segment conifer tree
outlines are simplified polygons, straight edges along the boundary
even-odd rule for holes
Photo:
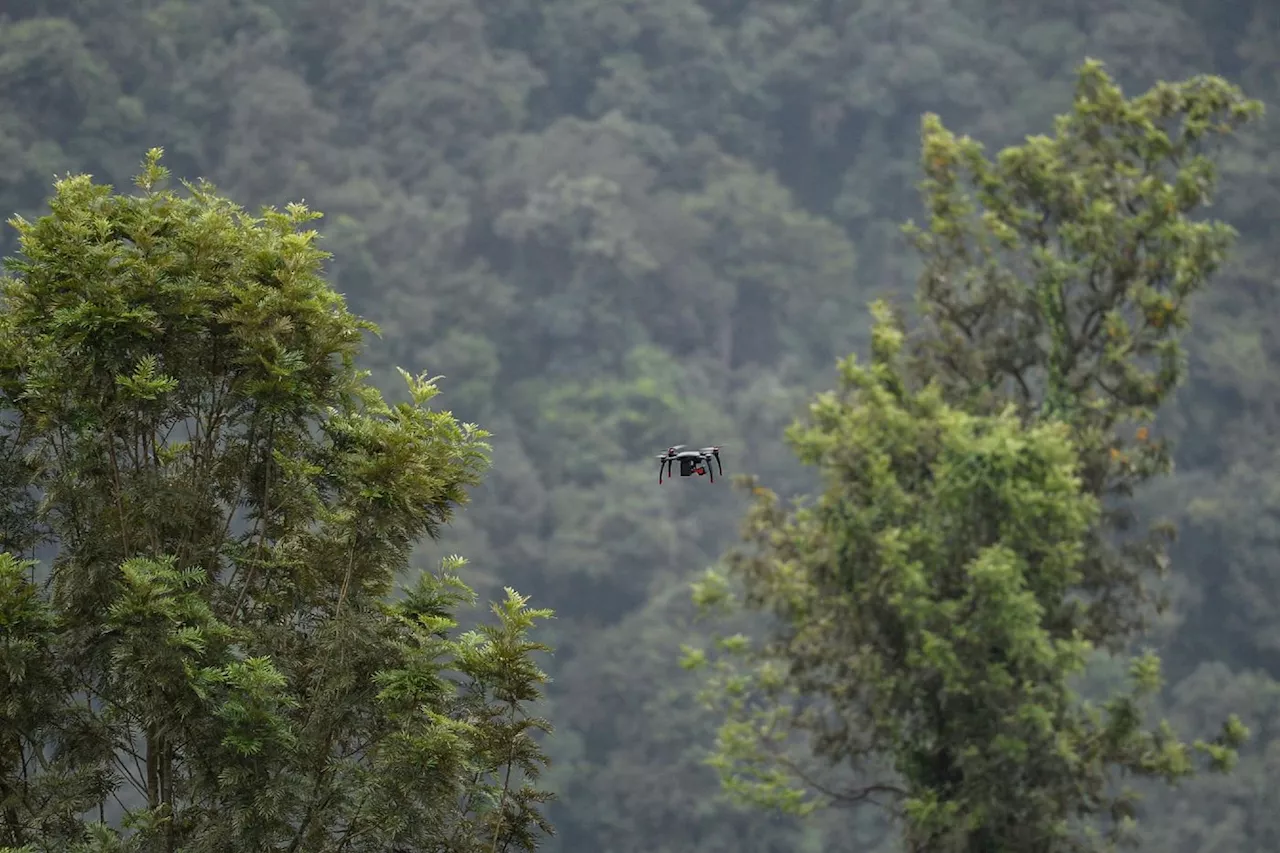
[[[550,828],[539,811],[549,795],[535,786],[544,758],[534,738],[550,726],[529,712],[546,680],[532,657],[546,648],[528,636],[547,615],[510,588],[486,625],[460,633],[456,611],[473,600],[454,557],[392,596],[418,541],[438,534],[487,467],[487,432],[430,406],[439,389],[430,377],[404,374],[408,401],[389,404],[354,364],[369,324],[353,316],[324,279],[312,212],[300,203],[252,217],[204,183],[169,190],[160,150],[152,150],[131,195],[76,175],[57,182],[48,216],[14,221],[21,253],[9,261],[0,307],[0,395],[5,505],[0,590],[0,849],[31,851],[490,851],[531,848]]]

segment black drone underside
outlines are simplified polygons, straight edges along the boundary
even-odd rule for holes
[[[664,483],[664,472],[666,477],[672,476],[673,466],[678,463],[680,476],[684,477],[709,475],[711,483],[715,481],[715,472],[712,468],[711,461],[715,461],[717,468],[722,475],[723,471],[719,454],[721,448],[717,446],[705,447],[696,451],[684,449],[687,445],[675,445],[656,457],[659,461],[659,483]]]

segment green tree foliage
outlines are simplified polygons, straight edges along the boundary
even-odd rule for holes
[[[911,229],[924,260],[919,299],[925,320],[911,342],[885,306],[878,306],[871,365],[843,362],[839,390],[822,394],[787,436],[801,461],[822,471],[825,487],[816,502],[785,513],[774,494],[760,486],[744,532],[753,549],[738,552],[696,588],[701,604],[764,611],[777,627],[761,647],[739,634],[722,640],[708,695],[728,712],[713,759],[732,791],[759,802],[805,810],[806,771],[790,757],[794,738],[802,733],[816,756],[872,780],[825,792],[833,800],[860,801],[883,794],[904,820],[907,849],[935,851],[1090,850],[1127,838],[1137,792],[1112,786],[1117,774],[1177,780],[1192,773],[1191,749],[1167,725],[1145,726],[1148,701],[1161,685],[1159,658],[1143,653],[1131,661],[1132,686],[1097,704],[1077,695],[1078,680],[1094,653],[1126,651],[1143,625],[1146,581],[1167,562],[1159,536],[1111,547],[1134,519],[1126,500],[1143,481],[1169,470],[1168,451],[1145,426],[1182,376],[1183,354],[1176,334],[1188,324],[1186,301],[1219,267],[1234,235],[1228,225],[1191,219],[1213,190],[1214,168],[1203,146],[1261,111],[1228,82],[1204,76],[1127,99],[1096,62],[1083,66],[1072,111],[1057,120],[1053,137],[1033,137],[987,161],[978,143],[951,134],[931,115],[923,122],[926,230]],[[1214,741],[1194,743],[1216,769],[1230,768],[1247,730],[1231,715]],[[695,650],[690,667],[709,661]]]
[[[0,11],[0,210],[40,216],[52,175],[74,171],[126,186],[140,151],[161,144],[175,174],[208,177],[247,206],[299,197],[320,210],[328,281],[385,332],[361,356],[372,383],[399,400],[404,386],[395,364],[424,364],[447,377],[448,406],[494,431],[492,466],[469,506],[410,559],[413,573],[456,551],[473,560],[466,579],[482,598],[498,598],[507,584],[556,605],[547,713],[558,725],[546,748],[555,760],[552,850],[890,851],[874,811],[824,813],[802,824],[718,803],[715,774],[699,763],[706,717],[688,712],[669,659],[688,609],[687,580],[732,542],[744,496],[687,482],[659,488],[643,460],[670,441],[725,443],[732,472],[753,471],[782,496],[813,491],[816,472],[798,464],[778,436],[816,389],[833,386],[836,356],[868,348],[868,300],[910,296],[921,262],[901,241],[900,222],[919,213],[919,117],[926,110],[996,150],[1044,129],[1071,95],[1081,57],[1096,56],[1131,91],[1202,72],[1226,75],[1271,104],[1280,98],[1280,6],[1270,0],[1133,0],[1124,4],[1077,0],[650,0],[7,0]],[[1273,554],[1278,542],[1276,377],[1280,202],[1280,112],[1273,109],[1223,155],[1213,214],[1237,227],[1242,239],[1210,290],[1197,299],[1184,387],[1149,429],[1174,441],[1177,476],[1150,480],[1135,500],[1142,515],[1161,512],[1178,521],[1168,611],[1152,625],[1171,684],[1160,705],[1180,731],[1202,731],[1236,709],[1256,736],[1241,753],[1240,772],[1152,791],[1164,819],[1142,824],[1152,852],[1272,849],[1280,764],[1267,756],[1280,722],[1271,692],[1280,669],[1280,606]],[[12,500],[13,531],[29,531],[30,504]],[[0,254],[12,253],[16,231],[0,227]],[[0,450],[21,483],[23,457]]]
[[[461,633],[454,611],[474,598],[454,557],[389,597],[416,541],[438,535],[487,466],[487,433],[429,405],[439,391],[431,378],[403,374],[409,401],[388,404],[353,364],[368,324],[354,317],[321,276],[313,212],[298,204],[252,217],[201,183],[182,194],[165,188],[159,150],[152,150],[132,196],[80,176],[58,181],[48,216],[14,220],[22,254],[9,262],[0,323],[0,380],[8,447],[19,448],[27,478],[12,489],[37,495],[39,507],[6,519],[6,541],[53,548],[47,583],[13,552],[0,557],[0,845],[30,851],[529,849],[550,829],[540,811],[549,796],[535,785],[545,760],[534,736],[550,726],[528,712],[547,680],[532,656],[547,649],[528,635],[548,615],[509,588],[489,624]]]
[[[922,147],[927,230],[909,229],[926,264],[918,294],[925,327],[918,339],[916,372],[942,383],[952,398],[983,411],[1011,399],[1025,418],[1058,418],[1069,424],[1082,458],[1085,491],[1110,500],[1103,535],[1127,531],[1135,518],[1129,499],[1143,482],[1172,470],[1166,442],[1152,438],[1148,424],[1184,376],[1185,355],[1178,336],[1189,326],[1188,302],[1220,268],[1236,234],[1227,223],[1192,218],[1210,200],[1216,172],[1207,147],[1262,111],[1221,78],[1198,77],[1181,84],[1161,83],[1137,98],[1127,99],[1096,62],[1082,68],[1072,111],[1056,120],[1054,137],[1036,136],[988,161],[977,142],[948,133],[934,117],[925,118]],[[1093,543],[1080,588],[1090,602],[1090,616],[1080,627],[1091,642],[1115,649],[1143,626],[1143,573],[1163,571],[1165,529],[1156,529],[1154,540],[1130,542],[1118,554],[1102,538]]]

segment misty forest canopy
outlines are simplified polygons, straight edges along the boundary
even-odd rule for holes
[[[452,560],[393,604],[385,599],[417,539],[436,536],[479,477],[489,434],[425,406],[438,392],[432,380],[405,374],[410,402],[389,406],[353,364],[363,330],[322,277],[311,212],[299,204],[252,219],[204,184],[168,191],[157,148],[137,181],[142,196],[121,196],[83,176],[59,181],[47,217],[14,220],[20,249],[4,291],[3,353],[10,505],[3,567],[10,681],[5,827],[8,847],[113,849],[122,842],[103,818],[124,787],[146,804],[125,812],[129,848],[481,849],[488,839],[530,850],[546,825],[535,780],[545,759],[528,732],[550,726],[526,714],[544,679],[524,634],[540,616],[510,589],[496,625],[454,638],[452,608],[469,596]],[[790,725],[817,729],[819,755],[888,764],[895,779],[838,796],[897,795],[910,850],[1076,850],[1071,818],[1131,818],[1130,793],[1106,794],[1110,769],[1175,779],[1191,771],[1185,746],[1141,725],[1140,700],[1159,684],[1153,656],[1135,661],[1136,690],[1095,709],[1070,690],[1093,647],[1122,648],[1139,627],[1143,571],[1163,564],[1158,545],[1115,551],[1109,534],[1131,522],[1128,507],[1102,508],[1170,465],[1145,425],[1180,377],[1187,301],[1222,261],[1232,233],[1225,225],[1188,219],[1207,198],[1214,170],[1199,145],[1259,111],[1220,79],[1165,85],[1128,102],[1095,63],[1083,68],[1074,109],[1055,129],[991,161],[927,116],[923,144],[929,229],[915,234],[926,263],[920,300],[927,320],[906,365],[900,324],[878,306],[870,368],[843,362],[840,393],[821,395],[808,426],[789,433],[802,461],[825,469],[828,492],[788,520],[764,488],[746,527],[764,555],[731,563],[754,607],[771,607],[786,626],[758,663],[761,688],[829,700],[829,717],[808,708]],[[786,721],[775,697],[757,727],[732,721],[722,729],[720,767],[760,766],[748,735]],[[1230,766],[1246,733],[1233,716],[1215,743],[1199,745],[1220,769]],[[801,803],[768,772],[755,787],[727,778],[755,802]],[[47,585],[15,556],[49,541],[58,548]],[[723,685],[732,712],[744,710],[741,681]],[[1117,427],[1143,423],[1137,442],[1124,442]]]
[[[1280,586],[1275,575],[1275,316],[1280,124],[1251,99],[1280,97],[1280,14],[1267,0],[995,3],[961,0],[546,2],[220,0],[6,5],[0,27],[0,208],[18,215],[0,240],[8,265],[1,299],[0,845],[64,849],[520,850],[700,853],[1088,850],[1127,840],[1146,851],[1267,850],[1279,845]],[[746,492],[685,480],[657,487],[651,454],[679,442],[723,445],[727,463],[757,475]]]

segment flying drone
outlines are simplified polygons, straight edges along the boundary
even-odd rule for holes
[[[710,463],[713,458],[719,471],[723,473],[719,453],[721,448],[717,446],[705,447],[698,450],[685,450],[686,445],[676,445],[668,448],[665,453],[657,455],[659,462],[659,483],[664,483],[664,470],[666,477],[671,477],[673,463],[679,463],[679,473],[681,477],[710,475],[710,481],[715,482],[715,476]]]

